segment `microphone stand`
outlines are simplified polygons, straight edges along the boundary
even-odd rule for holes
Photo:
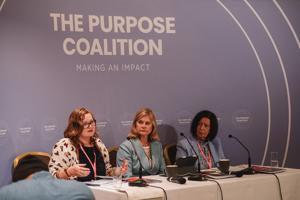
[[[140,163],[139,170],[139,179],[142,179],[142,167]]]
[[[193,151],[197,157],[198,163],[197,162],[197,167],[198,173],[195,175],[188,177],[189,180],[199,181],[203,181],[204,180],[201,172],[200,159],[198,155],[195,150],[190,141],[185,135],[184,133],[180,133],[180,135],[186,139],[188,143],[191,147]]]
[[[251,158],[249,149],[236,137],[230,134],[231,135],[228,135],[229,138],[233,138],[247,151],[248,155],[248,167],[240,171],[244,174],[250,175],[255,173],[254,169],[252,167],[251,162]]]
[[[148,185],[146,181],[142,178],[142,167],[143,169],[141,161],[138,155],[135,147],[131,140],[132,139],[128,139],[133,147],[135,153],[138,159],[139,163],[139,178],[133,181],[129,181],[129,186],[147,187],[146,186]]]

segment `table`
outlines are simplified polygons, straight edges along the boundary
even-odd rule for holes
[[[280,200],[279,186],[275,176],[271,174],[255,174],[253,175],[245,175],[239,178],[237,177],[217,180],[221,187],[224,200]],[[163,181],[160,183],[151,183],[150,185],[161,187],[166,191],[167,197],[168,200],[221,200],[221,192],[216,182],[211,181],[204,181],[200,182],[194,181],[188,181],[184,184],[178,184],[166,181],[166,177],[158,176],[148,176],[144,178],[159,180]],[[112,183],[112,181],[104,183],[100,183],[100,186],[90,187],[95,195],[96,199],[115,200],[139,200],[143,199],[150,200],[162,200],[166,198],[162,189],[148,186],[143,188],[139,187],[129,187],[127,183],[123,183],[120,189],[116,189]],[[276,174],[280,181],[282,195],[284,200],[300,200],[300,169],[288,169],[284,172]]]

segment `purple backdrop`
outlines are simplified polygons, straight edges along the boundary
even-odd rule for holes
[[[300,168],[299,156],[295,153],[300,151],[299,121],[300,97],[299,90],[300,38],[300,2],[292,0],[280,1],[263,1],[257,0],[233,1],[192,0],[188,3],[179,0],[151,1],[129,0],[93,0],[83,1],[75,0],[71,3],[56,0],[46,1],[29,0],[23,1],[9,0],[1,4],[0,19],[0,149],[0,186],[10,182],[12,161],[16,155],[28,151],[51,151],[52,145],[62,137],[69,113],[75,108],[85,106],[95,114],[102,138],[108,147],[121,144],[128,133],[131,121],[136,111],[143,106],[151,107],[157,115],[161,139],[164,144],[178,141],[180,131],[188,134],[191,119],[199,110],[208,109],[217,114],[220,124],[219,135],[222,139],[226,156],[235,164],[246,163],[246,152],[235,142],[227,138],[228,133],[240,138],[251,150],[254,163],[268,165],[270,151],[278,151],[281,166]]]

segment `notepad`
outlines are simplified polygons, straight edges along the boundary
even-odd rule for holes
[[[211,179],[220,179],[233,178],[237,176],[233,174],[224,174],[220,172],[212,172],[214,173],[204,174],[204,175],[206,178]]]

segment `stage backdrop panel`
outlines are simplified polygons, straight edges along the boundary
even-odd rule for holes
[[[241,1],[227,0],[191,0],[187,2],[178,0],[89,0],[85,1],[31,0],[23,1],[9,0],[2,1],[0,15],[0,149],[0,185],[9,184],[11,177],[11,167],[14,156],[27,151],[43,151],[50,152],[53,145],[62,137],[70,112],[74,109],[83,106],[95,113],[100,134],[107,147],[118,145],[127,137],[135,112],[143,106],[152,108],[156,114],[162,143],[173,143],[181,139],[179,132],[189,133],[190,121],[198,111],[208,109],[216,113],[220,124],[219,135],[222,139],[226,157],[230,158],[233,164],[247,163],[247,152],[233,140],[228,139],[228,134],[232,134],[240,138],[250,149],[253,163],[269,165],[270,151],[279,151],[280,166],[300,168],[299,156],[295,153],[300,151],[299,121],[300,109],[299,79],[300,49],[300,2],[293,0],[245,0]]]

